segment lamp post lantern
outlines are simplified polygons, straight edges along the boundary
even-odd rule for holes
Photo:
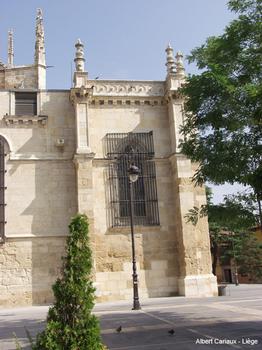
[[[133,275],[132,273],[133,281],[133,310],[137,310],[141,309],[140,302],[139,303],[138,284],[138,278],[136,265],[135,244],[134,236],[133,209],[133,199],[132,184],[137,181],[139,176],[140,170],[137,166],[132,163],[129,168],[128,170],[129,180],[129,192],[130,196],[129,197],[130,219],[131,236],[132,248],[132,261]]]

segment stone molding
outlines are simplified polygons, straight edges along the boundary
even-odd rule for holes
[[[27,234],[7,234],[5,235],[6,241],[11,241],[21,239],[21,240],[26,239],[30,239],[34,238],[35,239],[42,238],[40,239],[45,238],[55,237],[57,238],[61,237],[63,238],[68,236],[70,234],[66,234],[65,233],[61,234],[50,234],[42,235],[44,234],[39,235]]]
[[[165,98],[166,103],[172,102],[183,105],[185,98],[180,91],[176,90],[168,90],[166,93],[164,98]]]
[[[78,153],[74,155],[73,160],[73,161],[75,165],[76,169],[78,169],[79,165],[82,163],[84,163],[88,161],[92,161],[94,159],[95,155],[95,153],[91,152],[89,153]]]
[[[48,116],[44,115],[31,116],[25,115],[20,116],[14,115],[5,115],[3,118],[3,119],[8,126],[14,125],[15,126],[23,125],[23,127],[26,126],[42,126],[46,125],[48,118]]]
[[[166,102],[162,96],[159,96],[143,98],[139,96],[125,96],[127,97],[119,96],[120,97],[114,96],[102,96],[104,97],[93,96],[93,98],[88,101],[90,107],[95,107],[99,106],[100,108],[105,107],[111,107],[115,108],[120,107],[128,107],[147,106],[145,107],[165,106]]]
[[[122,97],[126,96],[135,97],[157,97],[164,96],[165,88],[165,81],[159,81],[155,82],[151,81],[129,81],[105,80],[101,81],[95,80],[89,80],[89,87],[93,89],[93,96],[111,96]]]
[[[87,159],[89,160],[90,159],[94,159],[95,155],[95,153],[91,152],[87,153],[78,153],[74,155],[74,160],[79,161],[83,161]]]
[[[58,156],[54,154],[42,153],[36,154],[26,153],[22,154],[16,153],[11,152],[10,155],[9,160],[11,161],[15,161],[19,160],[24,161],[29,161],[33,160],[33,161],[37,160],[38,161],[70,161],[72,160],[72,156],[68,156],[58,157]]]
[[[139,225],[135,225],[134,230],[134,234],[137,235],[141,235],[141,234],[146,232],[146,233],[150,232],[154,230],[154,232],[161,232],[162,230],[162,226],[160,225],[144,225],[146,226]],[[114,234],[118,235],[120,234],[127,235],[131,234],[130,227],[131,226],[117,226],[115,227],[109,227],[106,232],[105,234],[108,235],[114,235]]]
[[[110,164],[116,162],[116,160],[115,159],[103,158],[93,158],[93,162],[94,166],[95,164],[103,166],[109,165]],[[165,163],[169,164],[170,163],[170,159],[169,156],[165,156],[161,157],[154,157],[152,160],[148,160],[149,162],[152,161],[155,163]]]
[[[70,92],[70,100],[73,105],[77,103],[80,103],[85,101],[89,99],[93,94],[93,88],[91,87],[85,87],[83,86],[79,88],[72,88]]]
[[[87,160],[92,159],[94,164],[103,165],[107,166],[106,165],[110,164],[115,161],[114,160],[105,158],[95,158],[95,153],[90,152],[92,153],[75,154],[74,157],[70,156],[62,156],[64,157],[59,156],[59,158],[56,154],[48,153],[31,154],[23,153],[15,153],[11,152],[10,155],[9,160],[14,161],[20,160],[25,161],[29,160],[50,161],[83,161]],[[169,156],[165,157],[156,157],[152,159],[156,163],[163,163],[161,162],[167,163],[170,161]]]

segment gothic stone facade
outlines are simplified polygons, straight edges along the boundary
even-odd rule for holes
[[[98,301],[132,299],[132,279],[131,244],[127,195],[123,192],[127,183],[119,171],[130,146],[142,154],[139,165],[150,169],[145,178],[141,175],[134,194],[135,237],[140,297],[153,297],[178,295],[193,296],[217,296],[216,278],[211,274],[211,262],[207,220],[202,217],[196,227],[187,222],[185,216],[189,209],[205,203],[205,190],[192,184],[191,179],[194,173],[194,164],[179,152],[179,127],[183,121],[183,101],[177,90],[185,78],[181,53],[174,60],[172,47],[167,47],[167,78],[163,81],[136,81],[90,80],[84,68],[83,44],[78,40],[76,47],[74,85],[71,90],[46,90],[45,85],[46,66],[42,14],[40,9],[37,13],[35,63],[28,66],[13,66],[13,54],[12,33],[9,33],[8,64],[0,64],[0,136],[1,196],[0,293],[0,305],[9,306],[48,303],[52,301],[52,285],[59,274],[70,218],[78,212],[85,213],[89,217],[94,264],[94,281]]]

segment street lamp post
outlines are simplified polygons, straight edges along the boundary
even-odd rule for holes
[[[128,170],[129,180],[129,192],[130,196],[129,197],[130,219],[131,236],[132,248],[132,261],[133,275],[132,273],[133,281],[133,310],[137,310],[141,309],[140,302],[139,303],[138,284],[138,278],[136,265],[135,244],[134,236],[133,209],[133,199],[132,184],[138,180],[139,175],[140,171],[138,167],[133,164],[131,164]]]
[[[235,280],[235,285],[237,286],[239,285],[238,274],[238,268],[236,258],[235,248],[233,234],[232,237],[232,246],[234,261],[234,268],[235,272],[234,270]]]

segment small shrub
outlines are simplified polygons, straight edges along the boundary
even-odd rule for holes
[[[66,256],[63,260],[62,275],[53,286],[53,290],[55,298],[54,306],[49,309],[47,320],[47,324],[45,330],[37,336],[36,342],[32,347],[33,350],[100,350],[105,349],[101,341],[99,323],[97,319],[91,312],[94,306],[94,289],[91,278],[92,266],[91,250],[89,246],[88,227],[87,216],[78,214],[72,220],[69,226],[70,234],[67,240],[66,252]]]

